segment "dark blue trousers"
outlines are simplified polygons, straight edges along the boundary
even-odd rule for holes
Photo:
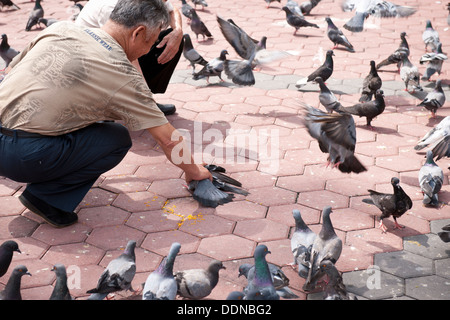
[[[66,211],[73,211],[81,201],[101,174],[111,169],[121,162],[131,147],[132,143],[128,130],[120,124],[112,122],[96,123],[85,128],[63,135],[51,137],[24,138],[4,135],[0,133],[0,175],[18,182],[27,183],[26,190],[38,198],[59,209]]]

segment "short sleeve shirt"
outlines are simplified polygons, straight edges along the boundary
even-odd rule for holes
[[[10,64],[12,69],[0,84],[0,123],[6,128],[23,130],[46,135],[59,135],[80,129],[96,122],[106,120],[121,120],[129,130],[134,131],[159,126],[167,123],[167,119],[156,105],[151,92],[141,74],[129,61],[122,47],[106,32],[100,29],[81,27],[69,22],[59,22],[43,30]]]

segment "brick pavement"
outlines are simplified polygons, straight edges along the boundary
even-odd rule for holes
[[[17,199],[25,185],[0,177],[0,241],[15,239],[24,253],[14,256],[13,264],[24,263],[34,276],[22,279],[23,299],[49,299],[55,279],[50,266],[60,262],[81,275],[71,292],[78,299],[86,298],[85,291],[93,287],[106,264],[120,253],[129,238],[137,241],[137,274],[133,283],[136,288],[159,263],[174,240],[181,243],[181,250],[175,264],[175,270],[206,266],[212,258],[223,260],[227,269],[220,272],[220,280],[209,299],[224,299],[230,291],[242,289],[246,282],[237,276],[238,265],[252,260],[253,251],[257,244],[266,244],[271,251],[268,261],[283,267],[290,280],[290,287],[302,299],[321,299],[321,293],[307,294],[302,291],[303,280],[286,264],[292,261],[289,238],[293,227],[292,208],[300,209],[307,223],[317,232],[321,226],[320,210],[326,205],[333,205],[332,221],[345,246],[337,265],[349,290],[363,299],[450,299],[450,247],[436,238],[441,226],[450,222],[449,206],[439,209],[423,208],[416,175],[425,158],[413,150],[416,141],[450,112],[448,101],[433,120],[427,111],[416,106],[425,93],[433,88],[434,82],[423,82],[425,92],[407,93],[394,67],[386,67],[380,72],[387,103],[386,111],[373,121],[374,132],[364,127],[365,120],[356,118],[358,139],[356,154],[369,170],[361,174],[344,174],[324,166],[326,159],[301,123],[301,100],[319,108],[318,87],[311,83],[298,92],[294,83],[321,64],[324,54],[332,45],[325,35],[326,25],[324,18],[330,15],[339,28],[354,14],[341,12],[339,0],[322,0],[308,19],[320,25],[320,29],[302,29],[294,36],[279,3],[273,3],[268,9],[262,0],[246,0],[244,8],[238,0],[221,1],[210,0],[207,8],[198,12],[214,36],[210,41],[193,42],[196,49],[208,60],[219,55],[220,50],[228,48],[230,59],[238,56],[223,37],[215,20],[217,14],[224,18],[231,18],[254,38],[268,36],[267,49],[291,50],[292,56],[264,67],[256,73],[256,84],[252,87],[239,87],[227,80],[221,84],[217,79],[193,81],[187,61],[182,57],[166,93],[155,97],[159,103],[176,103],[178,112],[168,118],[174,126],[192,135],[192,149],[200,161],[220,163],[250,191],[250,195],[215,209],[200,207],[185,190],[182,172],[168,162],[152,138],[144,131],[132,133],[134,145],[122,163],[101,177],[77,209],[80,223],[64,229],[54,229],[24,208]],[[427,18],[439,32],[444,52],[450,39],[444,3],[414,0],[396,0],[398,4],[417,6],[418,12],[410,18],[381,20],[370,18],[366,21],[367,29],[361,33],[344,32],[355,47],[356,53],[335,49],[335,71],[327,83],[344,106],[357,103],[363,78],[368,73],[370,60],[381,61],[398,47],[400,32],[406,31],[411,49],[411,60],[423,74],[425,68],[417,63],[424,50],[421,36]],[[387,219],[388,234],[384,234],[376,227],[379,211],[361,202],[370,187],[382,192],[390,190],[389,180],[394,176],[399,177],[404,188],[414,201],[414,207],[398,221],[407,228],[394,231],[392,219]],[[39,28],[26,33],[24,26],[33,2],[21,0],[16,3],[22,10],[0,12],[0,28],[8,35],[10,45],[20,50],[39,32]],[[70,19],[69,1],[44,0],[45,17]],[[445,183],[439,196],[446,203],[450,202],[448,158],[437,162],[445,172]],[[446,61],[441,75],[448,100],[449,69]],[[4,287],[10,272],[0,279],[0,289]],[[128,298],[129,293],[119,293],[114,299]],[[369,284],[375,273],[380,281]],[[184,32],[192,33],[184,20]]]

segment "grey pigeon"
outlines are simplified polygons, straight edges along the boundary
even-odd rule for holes
[[[423,201],[423,205],[428,206],[439,207],[438,193],[441,189],[443,182],[444,177],[442,169],[434,162],[433,157],[434,157],[432,151],[428,150],[426,154],[426,161],[419,171],[418,179],[421,190],[424,196]]]
[[[291,250],[293,254],[294,258],[294,265],[298,265],[298,273],[300,277],[306,279],[309,272],[310,264],[309,265],[312,246],[317,235],[307,226],[303,219],[299,210],[295,209],[293,211],[293,215],[295,222],[295,227],[291,239]]]
[[[424,31],[422,34],[422,39],[425,45],[425,52],[429,48],[433,51],[437,50],[437,46],[440,44],[439,33],[434,29],[430,20],[426,20],[426,26]]]
[[[428,93],[425,97],[417,106],[421,106],[424,107],[431,112],[432,116],[433,117],[437,116],[436,115],[437,110],[443,106],[446,100],[445,94],[442,88],[441,81],[439,78],[436,82],[435,87],[432,91]]]
[[[366,102],[372,100],[372,97],[376,95],[377,90],[381,89],[382,84],[382,80],[379,76],[376,68],[375,61],[371,60],[373,61],[370,61],[370,72],[365,78],[363,82],[363,86],[361,96],[359,100],[361,102]]]
[[[338,109],[342,107],[340,103],[337,99],[333,92],[329,90],[329,89],[326,85],[321,77],[317,77],[313,80],[318,84],[319,84],[320,91],[319,98],[320,103],[324,106],[327,111],[327,112],[332,113],[333,111],[337,111]]]
[[[400,75],[405,84],[405,91],[409,91],[409,87],[412,86],[413,88],[413,93],[416,89],[421,90],[422,90],[421,86],[420,85],[420,74],[418,68],[410,62],[409,58],[406,56],[403,57],[402,65],[400,69]]]
[[[35,0],[35,4],[34,7],[30,13],[29,18],[26,25],[25,30],[26,31],[30,31],[32,27],[38,24],[38,22],[39,18],[43,18],[44,16],[44,12],[43,8],[41,4],[41,0]]]
[[[206,1],[204,0],[192,0],[195,9],[197,8],[197,4],[198,5],[202,6],[202,10],[204,10],[205,7],[208,7],[208,5]]]
[[[19,7],[10,0],[0,0],[0,9],[1,7],[3,11],[3,7],[12,7],[13,9],[18,10],[21,8]]]
[[[13,240],[9,240],[4,242],[0,246],[0,277],[4,276],[6,273],[11,263],[13,257],[13,253],[16,252],[21,253],[21,252],[17,243]]]
[[[192,269],[181,271],[175,272],[175,277],[178,287],[178,293],[181,297],[191,299],[201,299],[206,297],[210,294],[217,284],[219,280],[219,272],[221,269],[225,269],[222,262],[217,260],[213,260],[207,269]]]
[[[400,180],[396,177],[391,178],[391,184],[393,188],[393,194],[386,193],[382,193],[369,189],[370,199],[364,198],[366,199],[361,200],[366,203],[374,205],[381,210],[382,214],[379,218],[380,221],[379,226],[383,233],[386,233],[387,229],[382,220],[391,216],[394,218],[395,225],[394,229],[401,229],[405,227],[398,224],[397,219],[410,209],[412,208],[413,204],[410,197],[406,194],[399,184]]]
[[[330,17],[326,17],[325,20],[326,20],[328,25],[327,30],[327,34],[328,38],[332,41],[334,45],[333,49],[336,49],[338,45],[341,45],[345,47],[351,52],[355,52],[353,45],[352,45],[348,39],[343,33],[333,22]]]
[[[333,262],[329,260],[324,260],[320,265],[320,270],[328,276],[328,281],[325,288],[324,293],[324,300],[357,300],[356,296],[349,294],[344,283],[343,284],[343,279],[341,273],[337,269]]]
[[[383,113],[385,109],[385,105],[384,94],[383,90],[378,90],[375,94],[375,99],[370,101],[365,102],[356,104],[352,106],[344,107],[340,107],[340,111],[366,118],[366,123],[369,128],[373,130],[371,123],[374,118]]]
[[[272,281],[278,295],[283,298],[288,299],[298,298],[298,296],[292,292],[293,291],[288,288],[289,280],[283,271],[277,266],[268,262],[269,269],[272,279]],[[239,270],[239,277],[244,276],[248,281],[252,281],[255,276],[255,266],[251,264],[248,263],[240,265]]]
[[[420,64],[428,63],[425,71],[421,79],[424,80],[429,81],[431,76],[436,73],[440,75],[444,61],[448,59],[447,55],[445,55],[442,51],[442,45],[440,42],[435,52],[428,52],[421,56],[420,60]]]
[[[266,8],[269,8],[272,2],[277,2],[281,3],[281,0],[264,0],[266,3]]]
[[[292,13],[297,15],[301,17],[304,17],[302,10],[299,4],[294,0],[287,0],[286,6]]]
[[[447,116],[442,120],[433,128],[424,135],[419,141],[414,148],[416,150],[421,150],[427,147],[432,147],[433,149],[432,151],[434,156],[436,157],[436,161],[445,156],[450,156],[450,151],[449,147],[450,139],[449,140],[450,132],[450,116]]]
[[[317,283],[325,274],[320,268],[321,264],[325,261],[330,261],[334,264],[337,262],[341,254],[343,245],[342,241],[337,235],[332,224],[330,216],[332,212],[332,208],[330,206],[326,206],[322,211],[322,228],[313,243],[310,258],[310,269],[303,288],[307,291],[314,289]]]
[[[47,27],[48,27],[53,24],[59,22],[59,20],[58,19],[50,18],[39,18],[38,20],[38,24],[43,24]]]
[[[101,275],[98,281],[96,288],[86,291],[92,294],[88,299],[97,300],[103,300],[108,294],[124,290],[134,291],[131,284],[136,272],[135,253],[136,241],[130,239],[123,253],[118,257],[110,261],[106,268]]]
[[[409,56],[410,52],[409,47],[409,45],[406,38],[406,32],[401,32],[400,36],[401,40],[399,47],[390,55],[385,59],[378,63],[376,67],[378,71],[382,67],[392,64],[396,64],[397,66],[398,72],[400,72],[400,68],[403,61],[404,56]]]
[[[289,25],[295,28],[294,35],[295,35],[300,28],[309,27],[319,28],[320,27],[316,24],[308,22],[307,20],[291,12],[291,10],[286,6],[282,7],[286,14],[286,20]]]
[[[438,235],[442,241],[446,243],[450,242],[450,224],[445,226],[441,229],[444,231],[438,233]]]
[[[340,111],[330,114],[305,104],[305,110],[304,123],[310,135],[318,141],[320,150],[324,153],[328,153],[328,164],[338,168],[341,172],[346,173],[354,172],[355,173],[360,173],[367,170],[361,162],[355,157],[354,153],[356,142],[356,128],[353,118],[350,114]]]
[[[248,195],[247,191],[241,188],[242,184],[238,181],[224,174],[226,171],[223,167],[214,165],[206,165],[205,167],[210,171],[213,177],[213,181],[206,179],[199,181],[191,181],[187,189],[193,194],[193,198],[198,201],[201,205],[214,208],[218,206],[232,201],[234,197],[234,194]]]
[[[224,81],[221,76],[222,73],[224,69],[224,61],[226,60],[226,56],[229,52],[226,50],[222,50],[219,57],[212,59],[199,71],[193,74],[193,78],[194,80],[198,80],[204,78],[206,78],[207,83],[209,83],[209,78],[214,76],[219,77],[220,81]]]
[[[341,7],[343,11],[355,11],[355,15],[343,26],[348,30],[354,32],[362,32],[364,28],[364,20],[370,15],[381,18],[406,17],[415,13],[416,9],[414,7],[397,5],[388,1],[378,0],[343,0]]]
[[[190,25],[191,30],[195,33],[197,41],[198,41],[198,35],[202,35],[204,41],[206,38],[210,38],[213,36],[212,35],[204,23],[200,18],[197,13],[195,9],[191,9],[191,13],[192,17]]]
[[[193,46],[192,41],[189,34],[184,34],[183,37],[184,41],[183,52],[183,56],[188,60],[190,64],[193,69],[192,73],[194,74],[195,72],[195,65],[198,64],[204,66],[206,66],[208,63],[195,49]]]
[[[334,56],[334,52],[332,50],[328,50],[326,54],[325,60],[323,64],[313,72],[307,77],[301,79],[296,82],[295,86],[300,89],[308,83],[315,80],[318,77],[323,78],[321,79],[325,82],[330,78],[333,72],[334,66],[334,64],[332,56]]]
[[[312,9],[316,7],[317,5],[321,0],[310,0],[302,2],[300,6],[301,10],[304,15],[308,15],[310,14]]]
[[[185,1],[187,0],[181,0],[182,3],[181,10],[182,13],[186,18],[187,16],[189,23],[192,18],[191,8],[192,10],[193,8]]]
[[[279,300],[280,297],[277,292],[274,286],[269,266],[266,260],[266,255],[270,252],[266,246],[260,244],[255,248],[254,255],[254,276],[249,280],[247,285],[244,289],[248,300],[254,299],[257,300]],[[250,295],[254,297],[249,297],[249,293],[253,293]]]
[[[0,56],[5,62],[5,68],[7,67],[15,56],[19,54],[19,51],[16,50],[9,45],[7,36],[6,34],[2,34],[2,39],[0,45]]]
[[[156,270],[151,273],[146,280],[142,294],[142,300],[174,300],[176,296],[177,292],[177,283],[174,277],[173,272],[173,267],[175,259],[181,247],[181,246],[178,242],[173,243],[167,256],[165,257]]]
[[[14,268],[6,285],[3,291],[0,292],[0,300],[22,300],[21,291],[21,280],[23,275],[32,275],[28,271],[27,267],[23,265],[19,265]]]
[[[55,286],[49,299],[50,300],[73,300],[73,298],[71,297],[69,289],[67,285],[67,274],[65,266],[62,264],[55,264],[52,269],[52,271],[54,271],[56,275],[56,281]]]

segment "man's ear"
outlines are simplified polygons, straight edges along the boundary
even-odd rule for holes
[[[144,36],[144,40],[146,37],[146,27],[141,25],[133,29],[132,38],[135,42],[139,36]]]

